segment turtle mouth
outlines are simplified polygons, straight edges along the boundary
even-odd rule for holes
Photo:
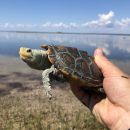
[[[22,55],[20,55],[20,58],[25,61],[26,60],[28,60],[32,58],[33,57]]]

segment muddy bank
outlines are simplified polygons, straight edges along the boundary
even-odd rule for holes
[[[7,95],[15,92],[26,91],[31,91],[33,89],[39,89],[37,88],[42,87],[42,83],[41,78],[42,71],[35,70],[28,67],[21,59],[14,57],[4,56],[0,56],[0,95]],[[115,64],[124,71],[128,74],[130,74],[130,61],[125,61],[113,60],[112,62]],[[56,87],[63,88],[69,88],[69,84],[65,83],[55,82],[55,81],[52,83],[54,88]]]

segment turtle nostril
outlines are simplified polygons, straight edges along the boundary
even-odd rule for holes
[[[28,49],[27,52],[31,52],[31,49]]]

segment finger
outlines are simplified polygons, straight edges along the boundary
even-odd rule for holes
[[[103,54],[103,53],[102,49],[98,49],[100,48],[96,49],[94,53],[95,61],[98,66],[101,70],[105,78],[106,77],[116,76],[120,76],[124,75],[122,71],[107,59]]]
[[[87,89],[83,89],[83,87],[75,86],[71,86],[71,89],[75,96],[86,106],[92,111],[93,108],[95,104],[102,100],[104,97],[105,99],[105,95],[102,93],[100,93],[100,94],[94,91]]]

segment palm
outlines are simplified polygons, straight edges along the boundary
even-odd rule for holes
[[[94,110],[94,115],[95,113],[95,116],[97,111],[99,115],[100,113],[100,118],[101,122],[107,124],[108,126],[108,124],[112,126],[117,121],[126,113],[125,109],[128,105],[129,107],[128,103],[130,104],[130,101],[128,100],[127,105],[125,104],[126,98],[125,99],[126,93],[126,92],[130,92],[130,91],[129,91],[125,89],[127,88],[123,87],[120,86],[129,85],[129,81],[126,79],[121,78],[123,77],[116,76],[112,76],[114,77],[109,77],[105,78],[103,84],[104,88],[107,93],[107,97],[104,99],[103,99],[96,104],[95,103]]]
[[[114,124],[115,124],[116,120],[117,122],[119,118],[123,115],[124,111],[122,108],[114,104],[110,101],[108,100],[110,99],[106,98],[104,99],[98,103],[96,105],[95,103],[94,110],[94,114],[99,121],[103,124],[109,125],[108,124],[111,126]],[[99,115],[101,116],[98,116]]]

